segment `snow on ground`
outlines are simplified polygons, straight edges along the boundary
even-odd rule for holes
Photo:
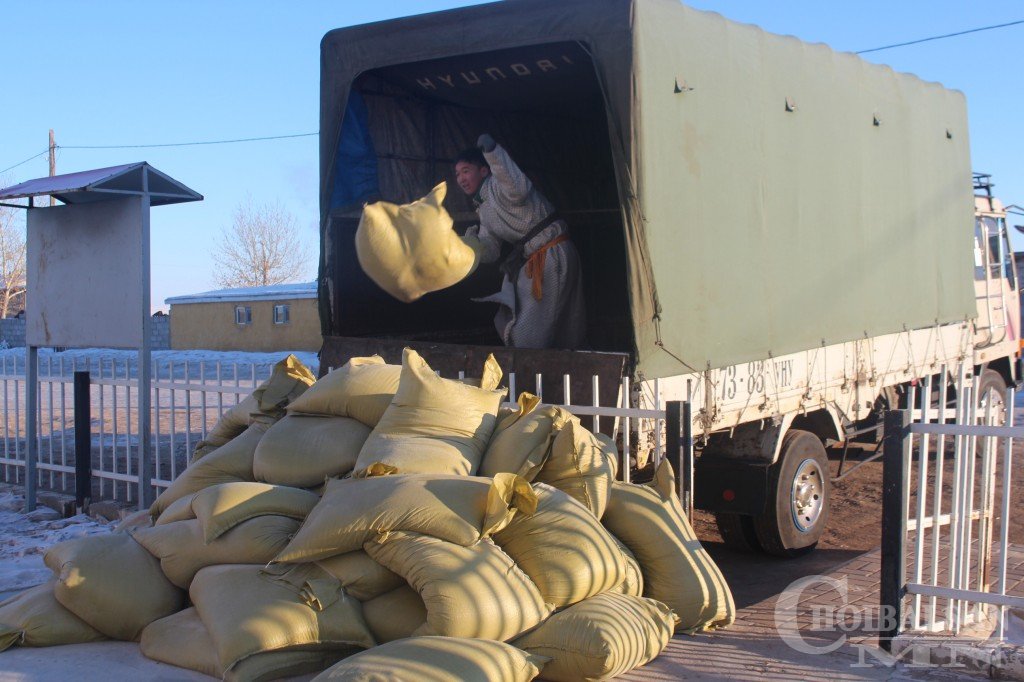
[[[237,378],[243,381],[250,379],[254,371],[258,380],[269,377],[272,366],[292,353],[316,374],[319,366],[317,353],[302,351],[284,351],[268,353],[198,350],[162,350],[152,352],[155,379],[178,378],[200,379],[233,382]],[[133,351],[101,348],[71,349],[59,352],[43,347],[39,352],[39,376],[71,376],[75,370],[88,370],[96,375],[124,377],[127,366],[132,378],[137,376],[137,352]],[[24,373],[26,348],[0,349],[0,374]]]
[[[40,507],[28,514],[23,513],[25,500],[18,487],[2,486],[0,492],[0,593],[22,590],[45,582],[52,577],[52,572],[43,564],[43,554],[53,545],[68,539],[111,532],[116,524],[108,524],[83,514],[64,519],[55,511],[46,507]]]

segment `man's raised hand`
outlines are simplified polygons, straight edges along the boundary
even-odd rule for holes
[[[496,143],[492,136],[484,132],[477,140],[477,147],[484,153],[492,152],[496,148]]]

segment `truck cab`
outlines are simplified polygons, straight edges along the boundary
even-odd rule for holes
[[[982,379],[980,400],[984,405],[991,399],[994,408],[1003,408],[1003,394],[1008,384],[1015,383],[1020,378],[1013,360],[1020,356],[1021,322],[1021,309],[1016,267],[1007,229],[1007,215],[1005,205],[992,194],[993,183],[989,174],[974,173],[975,200],[974,283],[978,314],[973,323],[974,363]]]

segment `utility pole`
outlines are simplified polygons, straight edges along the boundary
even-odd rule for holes
[[[53,129],[49,129],[49,177],[55,176],[55,148],[56,148]],[[55,200],[53,196],[50,196],[49,201],[50,207],[55,206]]]

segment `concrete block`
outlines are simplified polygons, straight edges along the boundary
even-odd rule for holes
[[[50,492],[39,492],[37,495],[37,504],[52,509],[60,514],[62,518],[67,518],[76,514],[75,504],[75,500],[73,496]]]

